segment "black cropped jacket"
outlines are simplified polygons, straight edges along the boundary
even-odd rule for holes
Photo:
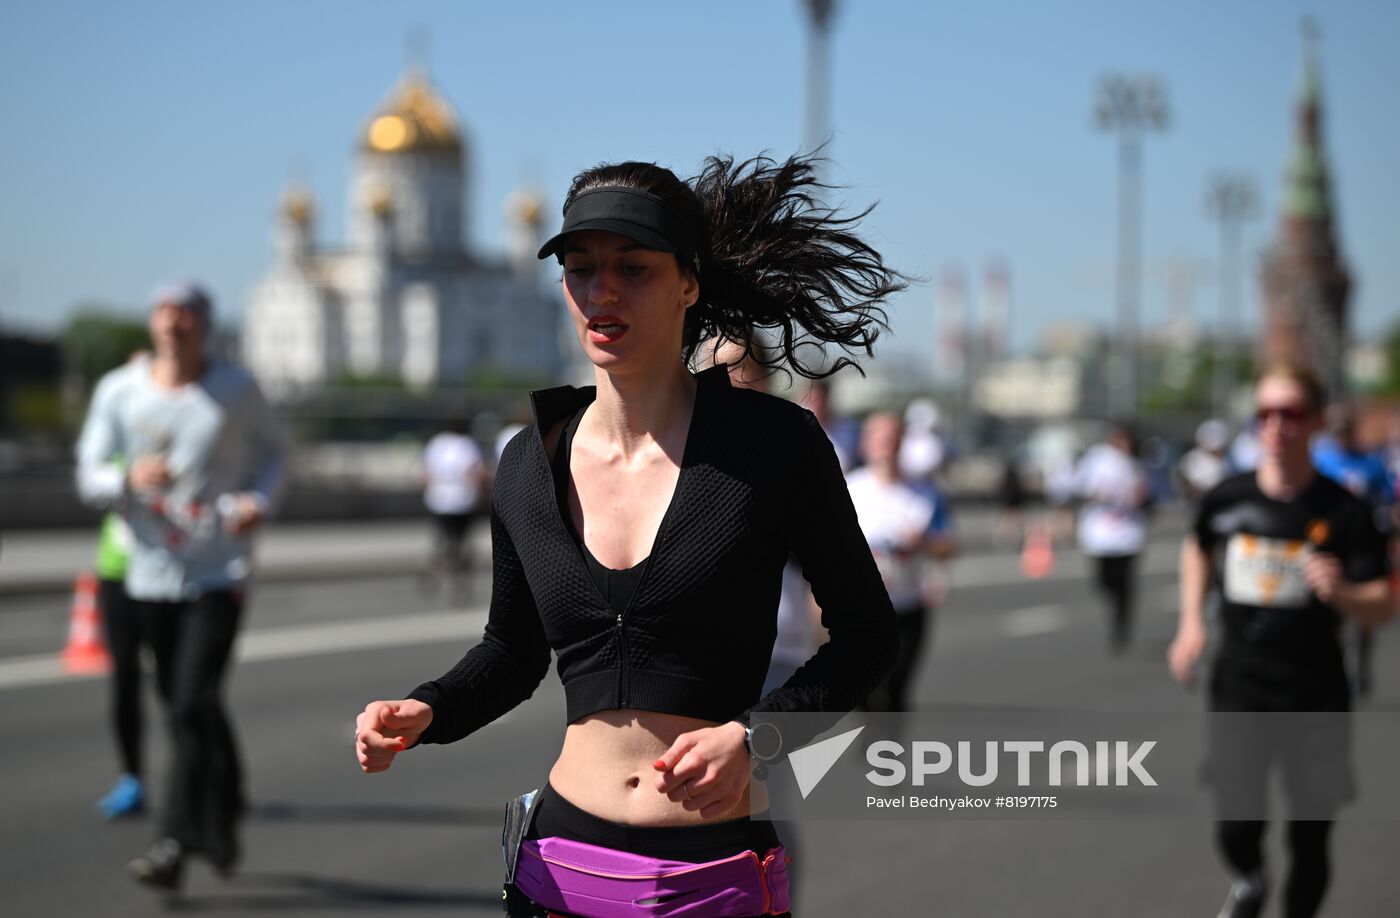
[[[598,589],[560,512],[542,434],[595,398],[595,388],[560,387],[531,393],[536,422],[509,441],[499,465],[492,503],[493,584],[485,636],[449,672],[409,693],[432,707],[435,716],[420,742],[452,743],[501,716],[531,695],[546,674],[552,648],[565,691],[569,723],[604,709],[642,709],[723,722],[759,712],[845,712],[858,705],[888,672],[898,645],[893,610],[853,508],[833,447],[812,413],[783,399],[730,385],[723,366],[701,373],[679,478],[632,602],[619,615]],[[791,554],[811,585],[830,639],[785,684],[759,699],[772,651],[782,572]]]

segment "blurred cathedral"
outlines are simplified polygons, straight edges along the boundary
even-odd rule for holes
[[[537,195],[517,191],[507,203],[510,225],[503,259],[477,255],[465,239],[467,187],[466,150],[457,115],[422,71],[409,70],[363,129],[350,179],[347,235],[343,249],[319,246],[314,235],[316,204],[305,188],[293,187],[283,195],[273,235],[273,266],[254,288],[243,328],[242,357],[270,397],[283,400],[349,377],[395,380],[414,388],[462,384],[485,372],[552,380],[562,371],[561,334],[563,307],[554,290],[541,283],[535,251],[540,242],[541,203]]]

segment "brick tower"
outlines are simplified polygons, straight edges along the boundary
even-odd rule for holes
[[[1330,173],[1322,142],[1322,109],[1316,27],[1305,21],[1303,64],[1296,101],[1296,134],[1285,177],[1277,237],[1264,255],[1261,277],[1265,302],[1264,331],[1259,347],[1262,360],[1289,359],[1311,366],[1319,375],[1332,399],[1343,397],[1346,391],[1345,362],[1348,340],[1347,305],[1352,282],[1337,239]]]

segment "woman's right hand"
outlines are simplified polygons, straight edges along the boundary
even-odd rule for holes
[[[416,700],[372,701],[357,718],[355,736],[357,758],[364,773],[377,773],[387,770],[398,753],[414,745],[433,720],[433,712],[431,706]]]

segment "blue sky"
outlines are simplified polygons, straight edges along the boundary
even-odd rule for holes
[[[689,175],[706,153],[794,152],[802,141],[805,30],[798,0],[561,3],[404,2],[50,3],[0,7],[0,315],[3,327],[52,328],[81,300],[98,300],[141,310],[147,292],[162,277],[191,273],[207,278],[228,318],[241,313],[248,291],[268,264],[270,223],[279,194],[293,175],[307,181],[318,197],[320,241],[342,240],[347,179],[358,132],[404,68],[407,37],[417,25],[429,30],[431,74],[461,115],[469,136],[470,234],[479,249],[500,250],[506,193],[526,182],[544,190],[553,215],[574,171],[602,160],[649,159]],[[1178,257],[1213,262],[1219,235],[1203,211],[1203,182],[1221,169],[1252,173],[1261,191],[1260,216],[1246,227],[1248,315],[1257,314],[1257,254],[1275,232],[1278,193],[1292,134],[1292,104],[1300,63],[1299,23],[1308,6],[1282,0],[1157,3],[1094,2],[944,3],[842,0],[832,41],[832,177],[853,205],[880,200],[868,232],[897,268],[933,279],[947,265],[960,265],[975,281],[990,258],[1003,258],[1012,273],[1014,343],[1023,347],[1049,321],[1110,321],[1116,209],[1116,145],[1089,122],[1096,79],[1108,71],[1153,72],[1167,85],[1173,121],[1167,133],[1147,139],[1144,161],[1144,255],[1150,265]],[[1326,126],[1344,249],[1355,276],[1354,328],[1364,335],[1400,318],[1400,128],[1392,93],[1400,83],[1400,3],[1330,1],[1319,13]],[[933,284],[923,284],[896,301],[888,350],[927,354],[933,342]],[[1144,325],[1166,319],[1166,288],[1149,276],[1143,291]],[[1210,322],[1219,297],[1213,283],[1195,291],[1195,313]]]

